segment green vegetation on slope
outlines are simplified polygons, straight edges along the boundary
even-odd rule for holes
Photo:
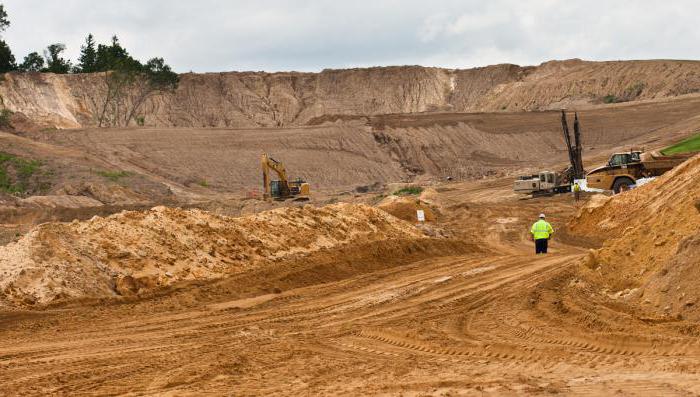
[[[7,193],[24,194],[31,190],[47,190],[49,183],[32,181],[33,177],[42,173],[41,171],[42,163],[37,160],[31,160],[23,159],[7,153],[0,152],[0,191]],[[33,189],[30,186],[36,184],[39,188]]]
[[[418,195],[419,194],[423,191],[423,187],[413,186],[408,186],[410,187],[405,187],[398,190],[393,193],[393,195],[398,196]]]
[[[11,123],[11,119],[12,113],[9,109],[3,109],[1,110],[0,111],[0,128],[10,128],[12,127]]]
[[[678,143],[668,147],[662,150],[662,154],[669,155],[685,153],[700,152],[700,134],[695,135]]]
[[[106,178],[114,182],[118,182],[121,178],[127,177],[132,175],[132,173],[127,171],[120,170],[118,171],[97,171],[97,174]]]

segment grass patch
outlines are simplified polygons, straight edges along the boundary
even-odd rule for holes
[[[205,180],[203,179],[199,181],[198,184],[199,185],[203,187],[209,187],[209,183]]]
[[[0,128],[11,128],[12,126],[11,121],[11,117],[13,113],[13,112],[8,109],[4,109],[0,110]]]
[[[614,95],[610,94],[603,97],[603,102],[606,104],[616,103],[618,102],[618,98]]]
[[[110,180],[110,181],[117,182],[122,178],[127,177],[132,175],[132,173],[127,171],[119,170],[121,171],[97,171],[97,174],[106,178]]]
[[[39,173],[42,163],[38,160],[24,159],[4,152],[0,152],[0,192],[23,194],[27,192],[30,184],[30,179],[35,175]]]
[[[393,195],[398,196],[418,195],[419,194],[423,191],[423,188],[418,186],[408,186],[410,187],[405,187],[398,190],[393,193]]]
[[[671,155],[676,154],[687,153],[700,152],[700,133],[693,136],[673,145],[666,148],[661,151],[663,155]]]

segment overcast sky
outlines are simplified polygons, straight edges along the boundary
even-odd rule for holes
[[[19,62],[31,51],[39,51],[54,42],[66,43],[71,60],[75,60],[86,35],[92,32],[99,42],[107,42],[115,33],[132,55],[141,60],[160,55],[179,72],[211,72],[237,70],[296,71],[319,71],[323,69],[385,65],[416,65],[464,68],[501,63],[532,65],[553,59],[581,58],[591,60],[670,58],[675,59],[700,59],[700,2],[693,0],[646,1],[642,0],[491,0],[485,1],[459,0],[343,0],[311,1],[247,0],[0,0],[6,7],[12,26],[3,34]]]

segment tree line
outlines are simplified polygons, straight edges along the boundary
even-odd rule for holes
[[[0,39],[0,74],[12,71],[29,72],[47,72],[60,74],[71,73],[89,73],[113,71],[128,71],[153,75],[159,81],[170,79],[174,81],[176,75],[162,58],[152,58],[144,64],[130,56],[127,50],[121,45],[117,36],[113,36],[110,44],[96,44],[93,34],[89,34],[86,39],[85,44],[81,46],[81,50],[77,64],[73,65],[71,61],[62,56],[67,47],[61,43],[50,44],[43,52],[43,56],[37,52],[33,52],[24,57],[23,61],[18,64],[9,46],[4,40]],[[11,25],[8,16],[3,4],[0,4],[0,33],[5,31]]]
[[[132,57],[119,41],[117,35],[113,36],[109,44],[97,44],[93,35],[89,33],[82,48],[76,65],[62,55],[67,47],[61,43],[50,44],[43,52],[43,56],[36,52],[29,53],[18,65],[7,43],[0,37],[0,73],[16,72],[42,72],[62,74],[71,73],[102,73],[104,83],[97,97],[90,98],[97,124],[103,126],[129,125],[132,121],[143,125],[144,116],[140,112],[144,103],[155,94],[174,90],[178,87],[179,77],[165,62],[163,58],[155,57],[143,63]],[[0,4],[0,34],[11,25],[4,5]]]

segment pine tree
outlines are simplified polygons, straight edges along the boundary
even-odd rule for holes
[[[94,38],[92,34],[89,34],[86,39],[85,45],[81,46],[81,51],[78,64],[76,70],[82,73],[90,73],[98,71],[97,68],[97,53]]]
[[[10,26],[10,22],[8,18],[8,15],[4,8],[4,5],[0,4],[0,32],[4,31]]]
[[[15,58],[11,51],[9,47],[4,40],[0,40],[0,73],[4,73],[18,69],[15,62]]]
[[[17,66],[15,60],[15,58],[6,42],[4,40],[0,40],[0,73],[10,72],[8,71],[16,70]],[[10,22],[8,18],[8,15],[4,8],[4,5],[0,4],[0,32],[4,31],[10,26]]]
[[[101,44],[97,46],[96,65],[96,71],[135,71],[140,70],[142,66],[140,62],[131,57],[126,49],[122,47],[117,36],[113,36],[111,45],[105,45]]]

